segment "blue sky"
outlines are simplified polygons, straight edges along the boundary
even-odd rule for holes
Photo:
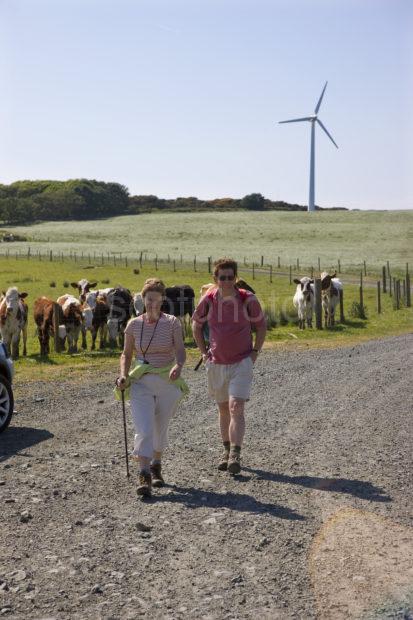
[[[413,167],[413,2],[409,0],[115,0],[0,0],[0,71],[2,94],[0,101],[0,182],[9,183],[19,179],[65,179],[82,177],[124,183],[132,194],[155,194],[161,197],[196,196],[200,198],[239,197],[256,191],[272,199],[307,204],[308,195],[310,124],[277,125],[277,121],[312,114],[325,81],[329,81],[319,116],[340,147],[337,151],[322,131],[316,134],[316,204],[366,209],[413,209],[412,171]]]

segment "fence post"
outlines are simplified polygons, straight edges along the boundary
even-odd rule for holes
[[[366,261],[365,260],[363,261],[364,267],[364,275],[367,275]]]
[[[271,264],[270,267],[270,283],[272,283],[273,269]]]
[[[196,256],[194,256],[194,262],[193,260],[194,268],[194,272],[198,271],[197,270],[196,267]]]
[[[299,258],[296,259],[297,270],[298,272],[300,268],[299,259]]]
[[[378,281],[377,282],[377,311],[379,315],[381,312],[381,284],[380,280]]]
[[[341,288],[339,291],[339,295],[340,313],[340,323],[344,323],[345,321],[344,310],[343,295],[343,291]]]
[[[52,262],[53,260],[53,252],[54,251],[50,250],[49,260]]]
[[[29,246],[28,250],[27,257],[28,260],[30,260],[31,251]]]
[[[364,273],[360,272],[360,284],[359,288],[360,302],[360,311],[364,314],[363,310],[364,308],[363,289],[363,274]]]
[[[174,258],[174,271],[176,271],[176,262]]]
[[[389,296],[392,297],[392,277],[393,276],[389,275]]]
[[[311,266],[311,270],[310,271],[311,275],[311,279],[313,279],[314,275],[314,270],[313,266]]]
[[[264,256],[261,256],[261,267],[263,267],[264,263]]]
[[[338,273],[341,273],[341,262],[339,258],[338,261]]]
[[[290,264],[289,269],[289,283],[291,286],[292,282],[292,268]]]
[[[398,280],[395,280],[395,293],[396,309],[399,310],[400,308],[400,280],[396,279]]]
[[[125,258],[125,267],[128,267],[128,259],[126,255]]]
[[[183,257],[181,253],[180,258],[181,265],[183,262]]]
[[[208,272],[210,275],[211,271],[211,258],[212,257],[208,256]]]
[[[59,304],[55,303],[53,303],[53,320],[54,340],[54,344],[55,352],[58,353],[61,351],[59,335],[59,324],[60,308]]]
[[[386,269],[384,265],[382,268],[382,273],[383,289],[383,293],[386,293],[387,289],[386,288]]]
[[[320,257],[318,257],[318,271],[321,272],[321,268]]]
[[[255,277],[255,264],[253,261],[252,268],[252,278],[254,281]]]
[[[322,312],[321,289],[321,278],[316,278],[314,282],[314,295],[315,309],[316,325],[316,329],[322,330]]]
[[[406,305],[406,281],[407,280],[403,279],[402,284],[402,297],[404,305]]]
[[[387,274],[390,279],[390,265],[388,260],[387,262]]]
[[[155,261],[155,269],[157,272],[158,268],[158,257],[156,254]]]
[[[410,276],[408,272],[406,272],[406,305],[407,307],[411,307],[411,295],[410,280]]]
[[[279,270],[281,266],[280,260],[280,258],[278,255],[278,260],[277,265]]]

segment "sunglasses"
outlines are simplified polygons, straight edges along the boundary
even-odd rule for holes
[[[234,275],[222,275],[218,277],[219,282],[220,281],[232,281],[236,278],[235,277]]]

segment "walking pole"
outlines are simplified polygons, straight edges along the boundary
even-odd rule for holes
[[[125,401],[124,390],[122,390],[121,393],[122,404],[123,420],[124,436],[125,446],[126,468],[127,474],[127,478],[130,479],[129,464],[128,454],[127,439],[126,422]]]
[[[197,371],[202,363],[203,359],[203,357],[201,357],[199,361],[196,366],[195,365],[194,371]]]

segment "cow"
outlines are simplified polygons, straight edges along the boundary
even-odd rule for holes
[[[181,285],[176,285],[171,287],[167,287],[165,291],[165,299],[162,305],[161,310],[166,313],[173,315],[180,320],[182,328],[183,336],[185,336],[185,317],[187,316],[191,317],[194,311],[194,304],[195,294],[193,288],[188,285],[185,284]]]
[[[28,308],[24,300],[28,294],[27,292],[20,293],[16,287],[10,287],[7,292],[3,292],[3,296],[0,301],[0,331],[3,342],[11,353],[12,359],[17,359],[19,355],[20,336],[22,335],[23,341],[23,356],[27,355],[26,343],[27,341],[27,328]]]
[[[66,336],[68,344],[68,352],[70,353],[77,352],[77,343],[83,322],[82,312],[83,308],[79,300],[73,296],[68,294],[65,294],[57,299],[57,303],[61,308],[62,322],[66,329]]]
[[[87,279],[81,279],[80,281],[76,282],[72,282],[71,285],[74,288],[78,290],[79,294],[79,301],[84,302],[87,293],[96,286],[97,282],[90,283]]]
[[[34,302],[33,310],[34,314],[34,319],[37,326],[37,330],[40,346],[40,355],[44,356],[49,354],[49,339],[50,335],[53,335],[53,314],[54,304],[53,300],[43,296],[44,297],[37,298]]]
[[[111,290],[107,296],[108,312],[107,326],[109,335],[109,344],[112,348],[115,347],[119,337],[119,345],[123,348],[124,340],[124,331],[127,323],[131,316],[132,300],[132,296],[129,290],[119,286]]]
[[[92,332],[92,344],[91,349],[95,350],[95,345],[98,332],[100,335],[100,341],[99,348],[102,349],[105,347],[107,338],[107,321],[109,312],[109,308],[106,296],[97,296],[93,310],[91,334]]]
[[[139,316],[145,312],[145,308],[143,299],[141,293],[137,292],[139,293],[134,293],[132,297],[133,299],[133,303],[132,312],[135,316]]]
[[[336,272],[332,276],[326,272],[322,272],[321,275],[322,303],[322,307],[324,311],[325,323],[325,327],[331,327],[335,325],[335,310],[340,298],[340,290],[343,290],[342,282],[336,277]]]
[[[306,321],[308,327],[312,327],[312,318],[314,307],[314,280],[308,277],[304,277],[300,279],[295,278],[294,281],[297,285],[295,294],[293,298],[293,305],[298,309],[299,329],[305,329]]]
[[[93,310],[95,306],[97,298],[101,296],[101,299],[107,299],[108,294],[114,290],[112,286],[108,288],[90,291],[85,294],[85,298],[84,300],[87,305]]]

